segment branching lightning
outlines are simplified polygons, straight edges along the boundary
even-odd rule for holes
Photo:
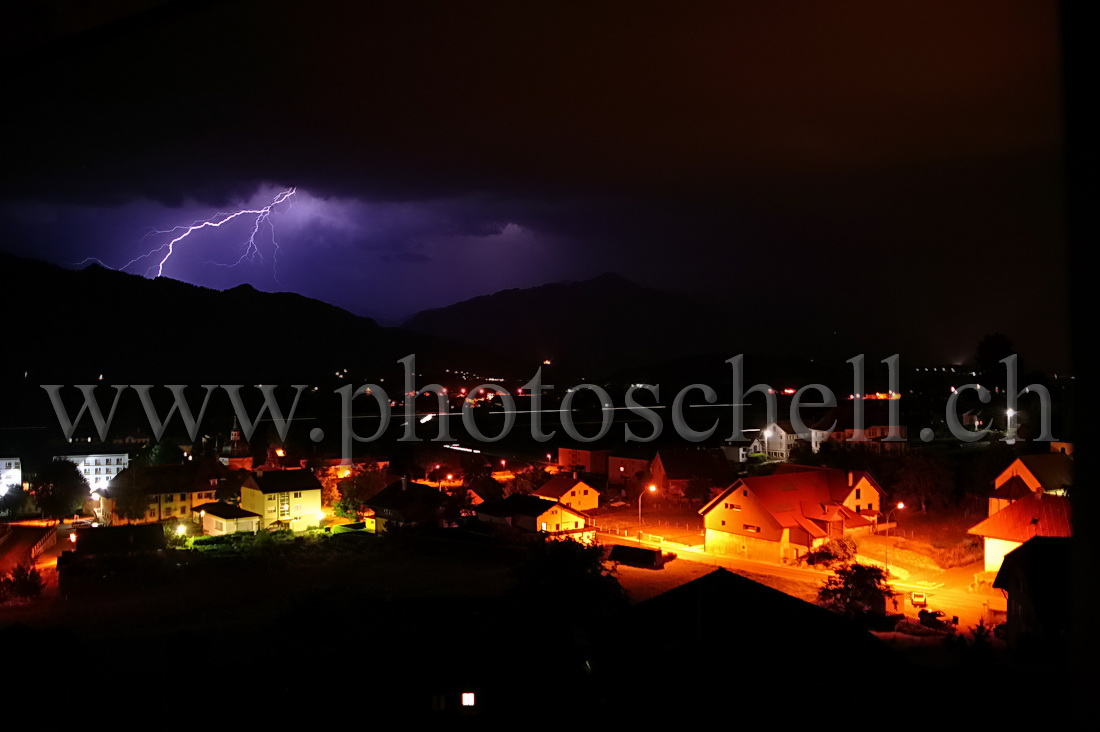
[[[146,233],[143,240],[151,236],[172,235],[172,239],[153,249],[136,257],[117,269],[123,271],[140,262],[161,257],[145,269],[145,276],[159,277],[163,275],[164,267],[175,252],[176,246],[194,233],[209,228],[218,228],[241,217],[255,216],[249,235],[241,246],[241,254],[235,261],[227,263],[207,262],[222,267],[234,267],[246,261],[252,262],[258,258],[262,264],[265,260],[257,241],[264,229],[269,231],[274,249],[271,256],[274,277],[278,283],[277,264],[279,246],[274,227],[270,219],[278,205],[290,201],[286,210],[294,203],[290,200],[296,192],[296,188],[292,187],[278,193],[267,205],[256,209],[245,209],[229,212],[219,212],[207,219],[196,221],[189,225],[181,225],[165,230],[152,230]],[[80,263],[96,262],[107,267],[101,260],[90,256]]]

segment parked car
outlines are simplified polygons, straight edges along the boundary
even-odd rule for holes
[[[914,592],[916,591],[910,593],[910,600],[913,607],[927,607],[927,595],[923,592]]]
[[[71,523],[71,528],[75,529],[79,529],[92,528],[94,524],[90,521],[86,520],[76,520]]]
[[[918,614],[920,624],[926,627],[941,630],[950,630],[952,626],[945,618],[946,616],[944,612],[937,610],[931,610],[921,609]]]

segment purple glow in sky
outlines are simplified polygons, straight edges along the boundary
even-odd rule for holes
[[[305,189],[266,184],[251,195],[216,206],[188,199],[177,208],[146,199],[110,207],[61,203],[23,202],[0,206],[0,220],[38,245],[24,253],[71,267],[94,261],[141,276],[163,276],[222,290],[247,282],[261,290],[298,292],[389,323],[403,319],[418,311],[507,288],[535,286],[549,280],[575,278],[578,268],[564,265],[560,253],[561,236],[536,231],[500,217],[498,206],[473,197],[412,202],[364,200],[316,195]],[[596,263],[580,272],[581,277],[600,273]]]

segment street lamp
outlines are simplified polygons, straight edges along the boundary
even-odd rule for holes
[[[642,500],[644,496],[646,491],[642,491],[639,496],[638,507],[638,519],[640,526],[642,522]],[[657,488],[655,484],[650,484],[647,489],[649,493],[655,493]]]
[[[769,446],[768,444],[769,440],[772,435],[772,431],[770,429],[766,429],[763,434],[764,438],[765,455],[770,458]]]
[[[905,507],[904,502],[898,502],[896,506],[887,513],[886,540],[886,568],[887,580],[889,577],[890,572],[889,567],[889,549],[890,545],[889,540],[889,531],[891,519],[895,511],[904,509]]]

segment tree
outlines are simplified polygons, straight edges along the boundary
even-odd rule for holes
[[[36,567],[28,563],[21,563],[12,569],[10,578],[7,582],[12,596],[28,599],[32,599],[38,597],[46,585]]]
[[[690,479],[685,487],[685,497],[694,500],[706,500],[710,498],[711,489],[713,485],[712,481],[702,476],[695,476]]]
[[[147,445],[139,454],[136,461],[148,466],[169,465],[174,465],[182,463],[184,459],[183,451],[175,444],[165,440]]]
[[[347,518],[360,518],[367,510],[366,502],[384,488],[387,483],[385,474],[379,469],[366,468],[340,481],[339,485],[340,499],[333,504],[335,513],[340,516]]]
[[[506,495],[518,494],[525,495],[533,493],[545,483],[549,480],[550,476],[546,471],[540,468],[537,468],[530,471],[516,475],[514,479],[507,484],[505,491]]]
[[[0,514],[8,514],[13,515],[18,514],[24,505],[25,495],[20,485],[13,484],[11,485],[0,485]]]
[[[626,594],[613,571],[603,563],[603,546],[596,544],[584,544],[571,539],[555,540],[541,535],[530,545],[525,559],[517,569],[515,593],[534,612],[538,612],[541,616],[577,619],[602,617],[626,606]]]
[[[112,500],[114,515],[127,521],[143,519],[150,503],[149,496],[145,490],[148,477],[147,468],[141,463],[135,461],[121,474],[113,480],[109,489],[109,494]]]
[[[36,475],[32,484],[34,501],[45,517],[57,519],[69,516],[76,512],[90,492],[88,483],[75,464],[67,459],[55,459]]]
[[[851,564],[836,569],[835,574],[826,581],[819,591],[818,600],[820,605],[851,618],[885,614],[886,601],[894,596],[894,592],[889,587],[885,570],[876,566],[857,564]]]
[[[926,512],[929,504],[933,499],[945,504],[954,493],[954,474],[944,457],[935,451],[926,450],[910,450],[903,459],[902,466],[898,471],[894,487],[896,494],[918,501],[922,512]]]

